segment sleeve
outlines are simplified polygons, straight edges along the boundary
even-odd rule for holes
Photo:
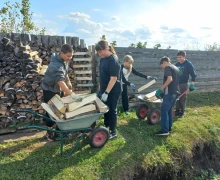
[[[65,74],[62,67],[56,67],[58,68],[53,68],[53,71],[55,82],[64,81],[65,81],[65,78],[66,80]]]
[[[196,76],[196,74],[194,66],[193,67],[192,63],[189,63],[189,73],[191,77],[191,79],[194,83],[196,79],[197,74]]]
[[[137,76],[147,79],[147,75],[142,74],[144,73],[139,72],[134,68],[132,66],[132,73]]]
[[[115,59],[116,58],[113,58],[109,60],[109,68],[108,66],[109,70],[109,74],[111,78],[113,76],[114,77],[118,77],[120,69],[120,65],[118,63]]]
[[[164,77],[172,76],[172,72],[170,67],[166,67],[164,71]]]

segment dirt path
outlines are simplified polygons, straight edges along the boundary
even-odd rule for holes
[[[18,131],[13,133],[5,134],[0,135],[0,143],[9,142],[15,141],[19,141],[31,139],[40,138],[44,136],[46,132],[45,131],[29,130],[24,130],[22,131]]]

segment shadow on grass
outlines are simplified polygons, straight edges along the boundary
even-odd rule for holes
[[[112,140],[111,143],[113,144],[121,139],[123,145],[119,146],[119,148],[114,151],[106,156],[104,160],[100,163],[103,168],[104,170],[103,176],[99,179],[133,179],[137,167],[141,166],[144,157],[156,147],[162,145],[166,141],[166,137],[159,137],[154,135],[155,131],[160,129],[160,125],[153,125],[155,126],[150,125],[145,121],[140,120],[133,118],[129,120],[121,120],[120,124],[118,127],[119,136],[118,139]]]
[[[100,151],[102,149],[97,149],[91,152],[91,148],[86,145],[89,144],[85,141],[86,137],[79,145],[75,151],[71,156],[67,157],[63,157],[60,155],[59,142],[48,142],[42,144],[41,139],[36,139],[28,141],[21,141],[18,145],[14,145],[8,148],[4,148],[2,153],[0,157],[0,165],[1,163],[0,170],[1,178],[6,180],[7,179],[25,179],[29,180],[34,179],[52,179],[61,172],[67,168],[76,166],[80,162],[90,158]],[[66,154],[70,149],[72,144],[66,145],[65,152]],[[64,143],[70,143],[71,140],[69,140]],[[14,158],[10,159],[10,154]],[[71,177],[74,177],[73,173]]]

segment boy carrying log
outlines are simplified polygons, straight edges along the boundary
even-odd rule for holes
[[[68,44],[64,44],[61,48],[61,53],[57,54],[51,56],[51,61],[49,65],[42,81],[43,97],[43,101],[46,103],[54,96],[57,94],[62,97],[65,95],[70,95],[70,97],[76,100],[80,99],[79,98],[73,91],[72,93],[72,85],[69,79],[68,74],[68,70],[69,62],[72,58],[73,54],[73,50],[71,46]],[[53,121],[46,120],[45,123],[46,126],[51,127],[55,124],[54,123]],[[50,138],[50,134],[47,133],[47,137]],[[49,116],[47,112],[46,115],[49,119]]]

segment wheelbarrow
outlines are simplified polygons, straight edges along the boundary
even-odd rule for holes
[[[147,118],[147,122],[152,125],[154,125],[158,123],[160,121],[161,115],[160,111],[163,100],[162,99],[158,99],[155,101],[150,101],[145,99],[144,96],[146,95],[139,95],[137,98],[142,102],[144,103],[142,104],[140,104],[136,109],[136,114],[139,119],[143,119]],[[184,95],[189,92],[189,89],[188,89],[180,95],[178,96],[177,100],[178,100]],[[173,108],[173,117],[175,117],[175,113]]]
[[[29,129],[35,129],[42,130],[50,132],[52,132],[55,134],[60,134],[60,154],[63,156],[70,156],[74,151],[76,149],[80,142],[87,133],[89,133],[89,143],[92,148],[100,148],[104,146],[108,140],[109,138],[109,134],[108,130],[104,127],[96,127],[94,126],[95,122],[99,119],[101,115],[108,112],[108,109],[106,112],[102,113],[97,113],[89,115],[82,116],[77,118],[65,120],[56,120],[52,117],[49,118],[43,115],[30,110],[18,110],[15,112],[19,113],[22,112],[29,113],[42,118],[46,120],[50,120],[54,121],[59,129],[52,129],[42,126],[38,126],[32,125],[28,126],[18,127],[18,130]],[[81,132],[81,134],[78,138],[73,146],[67,154],[64,154],[64,136],[69,133],[73,133],[74,132]]]

